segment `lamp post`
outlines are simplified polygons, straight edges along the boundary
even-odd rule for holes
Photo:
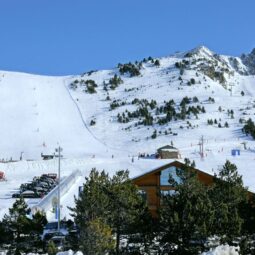
[[[23,152],[24,154],[23,150],[20,154],[20,162],[23,158]]]
[[[58,156],[58,196],[57,209],[58,225],[58,232],[60,232],[60,177],[61,179],[60,170],[60,165],[61,153],[63,150],[60,146],[54,150],[58,153],[56,156],[57,158]]]

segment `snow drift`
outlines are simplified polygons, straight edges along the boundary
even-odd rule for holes
[[[223,245],[216,247],[217,248],[211,250],[207,252],[202,253],[202,255],[238,255],[239,253],[239,248],[237,247],[235,247],[227,245]]]

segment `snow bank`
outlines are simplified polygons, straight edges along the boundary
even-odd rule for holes
[[[71,250],[63,252],[59,252],[55,255],[83,255],[83,253],[79,251],[75,253]]]
[[[76,253],[71,250],[63,252],[59,252],[55,255],[83,255],[83,253],[79,251],[77,252]],[[6,255],[7,253],[7,251],[0,251],[0,255]],[[41,254],[35,253],[29,253],[26,255],[39,255]],[[45,255],[47,255],[46,253]]]
[[[211,249],[210,251],[202,253],[201,255],[239,255],[239,247],[235,247],[227,245],[222,245],[215,248],[216,249]],[[60,252],[59,252],[55,255],[83,255],[83,253],[79,251],[77,252],[76,253],[71,250],[68,251]],[[0,251],[0,255],[6,255],[6,253]],[[38,255],[40,254],[30,253],[26,255]]]
[[[74,252],[71,250],[63,252],[59,252],[55,255],[74,255]]]
[[[237,255],[239,254],[238,250],[239,252],[239,247],[235,247],[227,245],[223,245],[216,247],[217,248],[211,250],[207,252],[202,253],[202,255]]]
[[[26,255],[41,255],[38,253],[29,253]],[[48,254],[44,254],[42,255],[46,255]],[[1,255],[1,254],[0,253],[0,255]]]
[[[9,251],[0,251],[0,255],[7,255],[7,252]],[[41,255],[38,253],[29,253],[26,255]],[[42,255],[46,255],[48,254],[44,254]]]

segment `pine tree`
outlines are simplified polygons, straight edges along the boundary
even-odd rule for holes
[[[215,216],[213,225],[214,227],[213,231],[215,235],[220,236],[222,243],[227,242],[230,244],[234,241],[234,238],[238,237],[241,232],[241,228],[244,221],[240,214],[239,208],[241,204],[247,202],[247,190],[244,188],[242,178],[237,171],[237,167],[229,161],[227,161],[214,179],[214,185],[210,192],[211,200],[213,204],[214,212]]]
[[[160,66],[160,62],[157,58],[154,63],[155,66]]]
[[[48,248],[47,246],[47,251],[48,255],[56,255],[56,254],[58,251],[53,241],[49,241]]]
[[[196,79],[192,78],[190,80],[190,84],[194,85],[196,81],[194,80]]]
[[[145,205],[143,202],[142,198],[138,193],[137,187],[133,183],[129,178],[129,171],[119,171],[111,178],[111,188],[107,192],[110,199],[110,206],[111,214],[109,218],[110,225],[113,229],[116,235],[116,246],[115,250],[116,254],[120,254],[120,242],[122,234],[134,231],[133,223],[137,221],[137,219],[145,209]],[[134,230],[137,231],[137,229]]]
[[[242,130],[246,135],[250,134],[253,138],[254,140],[255,138],[255,125],[253,121],[249,118],[245,125],[244,126]]]
[[[0,247],[4,244],[8,244],[13,240],[13,236],[11,231],[9,230],[4,222],[0,222]]]
[[[104,192],[104,189],[109,186],[109,176],[103,171],[99,173],[94,167],[90,173],[89,177],[85,177],[85,183],[83,187],[83,191],[80,195],[80,197],[75,199],[76,207],[72,209],[70,208],[77,223],[82,229],[86,223],[99,217],[103,217],[107,212],[103,209],[107,207],[109,202],[107,196]]]
[[[96,169],[92,169],[89,177],[85,177],[85,183],[83,187],[83,192],[81,193],[79,198],[75,199],[76,207],[74,208],[70,208],[74,215],[75,221],[78,226],[80,230],[80,242],[82,250],[86,255],[89,251],[90,247],[86,241],[89,237],[90,233],[89,224],[96,219],[100,218],[105,220],[105,224],[107,221],[107,217],[109,213],[108,209],[109,205],[109,199],[105,193],[105,189],[109,186],[109,177],[103,170],[100,174]]]
[[[122,84],[123,83],[123,79],[122,81],[121,77],[118,77],[115,73],[114,77],[109,80],[110,88],[113,90],[118,87],[118,85]]]
[[[116,238],[115,254],[120,254],[120,244],[121,236],[138,230],[135,223],[137,222],[139,217],[145,213],[146,209],[145,204],[138,192],[137,188],[129,178],[128,175],[129,175],[128,171],[118,171],[111,179],[103,170],[100,174],[96,169],[92,169],[90,176],[86,178],[83,191],[80,197],[75,201],[76,207],[72,209],[73,215],[81,233],[81,238],[80,238],[82,249],[86,255],[91,248],[86,240],[90,238],[91,232],[95,235],[99,235],[92,231],[91,224],[96,224],[97,223],[104,229],[111,229]],[[100,243],[99,240],[95,240],[97,245]]]
[[[203,249],[203,240],[210,235],[210,227],[213,220],[213,215],[212,204],[209,197],[208,188],[199,182],[196,174],[189,165],[190,165],[190,161],[186,159],[186,167],[175,171],[181,182],[176,181],[173,176],[169,176],[169,185],[175,188],[174,192],[162,197],[162,209],[160,213],[160,232],[162,236],[160,242],[164,250],[164,254],[196,254]]]
[[[45,213],[40,212],[38,211],[32,216],[32,220],[30,224],[30,229],[29,238],[34,250],[35,251],[43,247],[43,243],[41,239],[41,235],[43,231],[44,226],[47,224],[47,219]]]
[[[154,130],[153,134],[151,136],[152,139],[156,139],[157,137],[157,130]]]
[[[25,252],[26,250],[27,252],[27,247],[26,242],[30,241],[29,240],[29,234],[31,231],[31,220],[27,216],[30,212],[30,210],[25,202],[23,198],[18,198],[13,205],[9,210],[9,214],[8,215],[4,215],[3,223],[5,227],[5,231],[10,232],[11,234],[11,238],[10,243],[17,254],[21,251]]]
[[[88,233],[87,238],[83,238],[82,241],[82,246],[87,248],[86,249],[86,254],[89,255],[104,255],[114,250],[115,244],[112,233],[112,229],[99,218],[95,218],[97,219],[92,220],[88,223],[88,227],[87,229]]]
[[[240,210],[240,214],[243,220],[242,228],[241,233],[241,240],[239,244],[240,248],[240,254],[254,254],[254,239],[255,219],[255,198],[254,194],[249,193],[249,199],[246,201],[242,202],[239,208]]]

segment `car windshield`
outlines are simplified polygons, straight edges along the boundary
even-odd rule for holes
[[[52,223],[47,223],[45,227],[45,229],[57,229],[57,222],[50,222]]]

